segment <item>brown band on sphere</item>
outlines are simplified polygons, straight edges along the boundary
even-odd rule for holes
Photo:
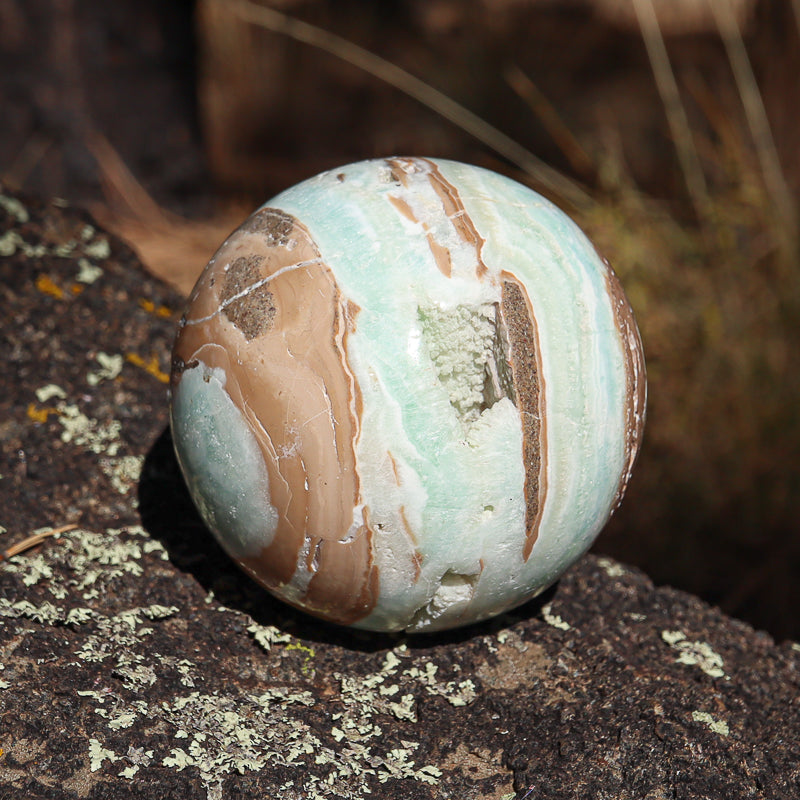
[[[261,335],[271,327],[276,311],[273,296],[268,287],[263,281],[260,267],[265,258],[255,255],[237,257],[231,264],[225,276],[219,298],[225,314],[232,323],[241,330],[247,339],[251,340]]]
[[[524,288],[516,277],[507,272],[503,272],[501,313],[509,342],[508,359],[513,381],[516,404],[521,420],[523,440],[524,482],[526,539],[523,551],[523,559],[528,560],[538,535],[546,488],[545,469],[546,463],[544,397],[544,380],[542,375],[541,356],[536,323]]]
[[[606,264],[606,287],[611,302],[616,327],[620,335],[626,378],[625,427],[625,460],[612,509],[616,510],[624,496],[641,446],[646,413],[646,395],[647,391],[646,372],[642,343],[631,305],[617,276],[611,267]]]
[[[292,216],[278,209],[266,207],[258,210],[245,221],[240,230],[262,236],[271,244],[275,246],[286,246],[289,242],[295,221]]]

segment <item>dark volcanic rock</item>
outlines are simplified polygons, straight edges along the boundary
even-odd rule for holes
[[[543,599],[489,624],[443,635],[383,637],[334,629],[280,605],[242,576],[215,545],[191,506],[176,465],[167,432],[166,375],[178,296],[143,273],[130,252],[73,209],[37,205],[2,192],[0,199],[3,389],[0,395],[0,500],[1,550],[43,526],[80,526],[0,565],[0,798],[383,798],[484,800],[594,798],[800,798],[800,647],[781,645],[678,591],[655,588],[644,575],[606,559],[586,557]]]

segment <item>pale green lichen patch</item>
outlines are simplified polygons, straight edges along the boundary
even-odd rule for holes
[[[549,603],[542,607],[542,614],[543,618],[547,624],[560,630],[567,631],[571,630],[571,625],[565,621],[558,615],[552,612],[552,608],[550,603]]]
[[[27,600],[12,601],[6,598],[0,598],[0,617],[11,618],[22,618],[46,625],[67,624],[68,613],[65,609],[48,602],[37,605]]]
[[[0,237],[0,256],[8,257],[14,254],[16,250],[18,236],[12,231],[8,231],[1,236]]]
[[[96,386],[103,381],[108,380],[112,380],[119,376],[122,370],[124,362],[123,356],[118,354],[114,355],[110,355],[101,351],[96,353],[95,358],[99,366],[87,374],[87,383],[92,386]]]
[[[93,738],[89,740],[89,747],[90,767],[92,772],[98,771],[106,760],[113,763],[121,759],[113,752],[104,747],[97,739]]]
[[[68,403],[63,389],[55,384],[48,384],[35,390],[35,395],[39,403],[50,403],[55,400],[54,404],[44,409],[37,409],[33,405],[29,411],[29,416],[40,422],[46,421],[50,414],[55,414],[62,428],[60,438],[62,442],[83,448],[95,454],[113,458],[117,456],[123,444],[120,438],[122,426],[118,419],[101,422],[84,414],[75,404]],[[100,369],[87,375],[87,382],[96,384],[103,380],[111,379],[117,376],[122,367],[122,357],[112,357],[100,352],[97,357]]]
[[[254,622],[247,627],[247,632],[251,634],[257,643],[268,653],[274,644],[285,644],[292,641],[292,637],[275,626],[265,626]]]
[[[719,720],[713,717],[710,713],[696,710],[692,712],[692,718],[695,722],[699,722],[708,726],[711,731],[726,738],[730,733],[728,724],[723,720]]]
[[[52,251],[52,255],[64,258],[70,258],[78,244],[76,241],[68,241],[55,246]]]
[[[46,403],[54,398],[66,399],[67,395],[63,388],[55,384],[48,384],[35,390],[35,395],[40,403]]]
[[[132,727],[139,715],[133,710],[127,710],[109,717],[108,726],[110,729],[115,731]],[[98,708],[98,712],[104,710]]]
[[[40,259],[48,254],[48,248],[43,244],[32,245],[27,242],[14,230],[9,230],[0,237],[0,256],[12,256],[18,251],[22,253],[25,257],[33,259]]]
[[[143,574],[142,558],[146,555],[153,555],[162,559],[169,558],[162,544],[150,538],[139,525],[121,529],[110,528],[101,533],[79,529],[60,535],[58,544],[53,544],[46,550],[32,555],[27,553],[0,563],[0,571],[17,574],[25,586],[38,585],[57,600],[62,600],[71,592],[78,593],[84,601],[95,599],[113,588],[114,581],[124,574],[139,576]],[[59,572],[72,576],[62,581],[52,581],[55,565],[60,567]]]
[[[0,194],[0,207],[8,213],[16,218],[17,222],[23,224],[29,221],[29,213],[21,202],[17,198]]]
[[[101,458],[99,463],[102,471],[108,478],[113,488],[120,494],[127,494],[137,485],[144,460],[144,456],[135,456],[129,455],[116,458]]]
[[[77,406],[61,401],[57,404],[58,418],[63,428],[61,435],[61,440],[66,443],[72,443],[99,455],[116,456],[119,451],[121,444],[119,437],[121,430],[121,423],[117,420],[112,420],[102,423],[82,413]]]
[[[679,653],[675,663],[698,667],[705,673],[713,678],[720,678],[727,677],[723,668],[723,659],[707,642],[699,641],[689,641],[685,634],[679,631],[664,630],[661,634],[662,640]]]
[[[12,256],[18,251],[28,258],[43,258],[47,256],[68,259],[74,258],[89,264],[88,259],[99,261],[107,260],[111,254],[111,248],[107,236],[95,237],[97,232],[92,225],[85,225],[81,230],[78,238],[54,243],[38,242],[34,244],[26,240],[18,231],[9,230],[0,237],[0,256]],[[29,212],[16,198],[0,195],[0,208],[14,216],[19,224],[24,224],[30,220]],[[79,276],[77,280],[83,283],[90,283],[94,280],[84,280]]]
[[[421,658],[410,658],[404,644],[387,653],[379,669],[361,676],[333,673],[332,678],[339,692],[315,713],[317,699],[312,691],[292,683],[269,686],[265,691],[248,693],[232,687],[223,693],[199,691],[157,703],[139,700],[117,709],[101,693],[87,693],[107,727],[107,733],[97,732],[93,741],[94,764],[122,760],[104,743],[114,732],[143,725],[171,726],[174,744],[149,756],[157,763],[180,772],[189,768],[198,772],[209,800],[221,800],[226,776],[237,773],[284,768],[293,776],[283,787],[304,798],[341,798],[361,800],[372,794],[368,778],[380,784],[395,778],[435,785],[443,773],[436,765],[421,763],[416,755],[421,745],[409,735],[409,726],[417,722],[416,695],[421,692],[442,697],[455,706],[466,705],[476,699],[473,682],[439,679],[437,666]],[[173,609],[152,607],[94,622],[99,632],[89,637],[79,656],[90,659],[117,658],[114,674],[121,674],[120,652],[110,653],[106,646],[109,639],[134,651],[148,631],[142,627],[144,615],[167,615]],[[278,629],[253,623],[247,629],[273,659],[286,659],[299,642]],[[126,686],[141,695],[147,687],[142,681]]]
[[[98,532],[82,528],[62,535],[59,542],[0,564],[0,572],[12,573],[37,591],[37,601],[0,599],[0,617],[25,623],[20,635],[34,635],[43,626],[63,628],[72,641],[72,662],[87,679],[74,690],[92,713],[86,726],[86,771],[102,781],[104,772],[128,780],[159,769],[190,771],[199,777],[210,800],[221,800],[228,776],[275,769],[286,787],[285,798],[367,800],[387,781],[398,780],[436,786],[442,777],[441,766],[422,755],[424,747],[417,732],[420,702],[436,697],[458,709],[476,700],[476,686],[454,666],[445,667],[420,654],[412,654],[404,643],[385,653],[374,669],[358,674],[339,672],[324,674],[317,664],[316,646],[293,637],[276,626],[258,624],[242,612],[220,607],[220,614],[237,618],[236,627],[252,637],[256,673],[285,676],[280,682],[258,683],[248,690],[237,685],[209,686],[209,676],[192,660],[165,655],[157,643],[179,634],[186,617],[178,606],[163,602],[134,607],[109,608],[123,579],[144,577],[144,559],[167,557],[162,545],[137,526]],[[139,730],[159,731],[160,739],[136,740]]]
[[[150,652],[143,644],[143,639],[153,634],[153,628],[145,624],[145,619],[156,620],[172,616],[180,610],[176,607],[153,606],[131,609],[112,616],[94,614],[95,632],[86,637],[76,654],[78,658],[89,663],[110,660],[113,664],[113,674],[119,678],[126,689],[138,691],[153,685],[166,666],[164,659]]]
[[[145,767],[149,766],[153,759],[153,751],[149,750],[145,751],[144,748],[139,748],[129,747],[125,759],[130,765],[118,774],[122,777],[130,779],[137,773],[140,767]]]
[[[75,279],[77,282],[90,285],[97,281],[103,274],[102,268],[92,264],[86,258],[80,258],[78,261],[79,272]]]
[[[111,750],[105,747],[96,739],[91,739],[89,752],[90,762],[90,771],[95,772],[101,769],[105,761],[112,763],[123,761],[130,765],[117,774],[121,777],[130,779],[138,772],[140,767],[146,767],[151,763],[153,756],[153,750],[146,751],[142,748],[129,747],[125,756],[118,755]]]
[[[16,556],[9,559],[3,564],[5,572],[19,575],[24,586],[28,587],[36,584],[42,580],[46,581],[52,578],[53,572],[48,559],[41,552],[32,555]],[[56,590],[55,596],[60,599],[65,595],[62,591]]]
[[[19,233],[13,230],[8,230],[0,239],[0,256],[9,256],[13,255],[18,251],[22,253],[26,258],[36,259],[40,259],[47,255],[49,250],[45,245],[41,244],[34,245],[27,242],[21,237]]]
[[[619,563],[607,557],[598,557],[597,562],[598,564],[610,578],[617,578],[625,576],[628,571]]]
[[[403,747],[390,750],[377,773],[378,780],[383,784],[391,778],[406,779],[412,779],[420,782],[434,785],[438,783],[438,779],[442,774],[440,769],[432,765],[427,765],[417,769],[414,761],[409,758],[418,747],[418,743],[403,741]]]
[[[477,696],[476,688],[472,680],[468,679],[457,682],[453,680],[442,682],[435,677],[439,667],[431,662],[425,662],[422,667],[414,666],[407,670],[403,671],[402,675],[414,679],[423,686],[428,694],[442,697],[455,707],[466,706],[473,702]]]
[[[286,787],[305,799],[338,798],[365,800],[378,785],[394,779],[436,785],[441,777],[441,768],[418,757],[421,745],[413,735],[419,696],[441,697],[456,708],[473,702],[477,694],[471,679],[459,680],[457,665],[442,677],[442,668],[422,656],[411,656],[405,644],[385,653],[377,670],[361,675],[334,673],[329,678],[326,701],[317,708],[318,696],[303,684],[304,662],[315,657],[315,649],[273,626],[257,624],[240,612],[219,608],[221,613],[245,618],[247,631],[266,652],[276,674],[286,674],[290,681],[247,692],[233,686],[223,692],[193,688],[199,667],[191,661],[161,656],[151,644],[157,625],[181,618],[177,606],[153,604],[109,614],[83,607],[68,609],[56,604],[0,600],[0,616],[28,619],[42,625],[73,626],[81,636],[73,652],[84,665],[105,664],[101,671],[122,685],[120,690],[108,685],[76,691],[92,706],[99,725],[88,730],[88,754],[91,772],[110,770],[124,779],[157,765],[171,769],[197,771],[209,799],[223,798],[223,785],[228,775],[266,769],[287,769]],[[63,554],[83,572],[96,567],[110,572],[138,562],[147,542],[144,532],[132,539],[130,529],[124,541],[114,541],[123,533],[80,531],[65,537]],[[171,731],[172,741],[150,751],[129,742],[127,752],[116,752],[112,742],[143,728]],[[191,689],[189,694],[153,701],[147,698],[155,684],[169,676]],[[306,657],[302,666],[293,661],[298,650]],[[75,578],[75,587],[81,587],[84,578]],[[122,690],[134,694],[126,701]]]
[[[237,696],[233,693],[225,696],[195,692],[149,712],[172,724],[177,731],[176,738],[187,740],[184,746],[172,748],[169,754],[161,758],[162,765],[181,770],[191,766],[198,770],[209,797],[220,797],[224,777],[233,772],[257,771],[269,765],[302,767],[321,742],[308,726],[284,713],[287,707],[298,704],[306,706],[314,703],[311,693],[284,687],[274,687],[269,691],[260,695]]]
[[[89,258],[100,260],[104,260],[110,257],[111,251],[108,240],[104,238],[99,238],[87,244],[84,249],[85,255]]]

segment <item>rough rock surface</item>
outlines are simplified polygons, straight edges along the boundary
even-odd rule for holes
[[[644,575],[610,560],[587,556],[543,598],[489,624],[443,635],[386,637],[337,630],[281,606],[237,572],[200,524],[181,482],[167,432],[166,375],[178,296],[143,272],[129,251],[73,209],[29,202],[0,191],[0,282],[3,379],[0,395],[0,551],[39,528],[74,523],[80,526],[0,565],[0,798],[368,798],[511,800],[515,798],[800,798],[800,645],[773,641],[684,593],[655,587]]]

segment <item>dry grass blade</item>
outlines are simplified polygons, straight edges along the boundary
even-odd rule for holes
[[[0,554],[0,561],[6,560],[22,553],[36,546],[46,539],[76,529],[78,526],[74,524],[69,524],[58,528],[39,532],[30,536],[7,549]]]
[[[181,219],[170,214],[159,206],[135,178],[106,137],[94,130],[87,138],[87,145],[101,169],[101,174],[107,196],[114,196],[115,202],[125,204],[127,211],[133,217],[152,220],[160,218],[166,223],[176,223]]]
[[[554,196],[562,198],[577,208],[587,208],[594,204],[591,196],[576,182],[571,180],[546,164],[517,142],[441,92],[392,63],[332,33],[267,7],[243,0],[231,6],[242,20],[289,37],[327,52],[361,69],[410,96],[456,125],[513,163]]]
[[[505,73],[505,79],[518,96],[523,99],[540,120],[571,165],[578,173],[586,177],[593,176],[595,169],[592,160],[564,122],[556,109],[529,77],[518,66],[510,66]]]
[[[252,209],[233,205],[219,213],[214,219],[203,222],[195,222],[187,220],[160,207],[135,178],[111,144],[100,133],[94,133],[88,140],[88,146],[100,166],[107,203],[94,205],[91,210],[100,223],[129,243],[150,271],[173,285],[184,294],[189,293],[203,268],[219,245]]]
[[[692,136],[690,127],[653,4],[653,0],[634,0],[633,4],[661,99],[664,105],[677,154],[688,190],[698,216],[702,219],[708,213],[709,199],[707,184]]]
[[[771,195],[781,219],[783,232],[787,239],[790,247],[795,247],[797,240],[797,211],[794,199],[784,176],[764,104],[735,16],[728,0],[720,0],[710,3],[718,30],[724,43],[744,109],[767,189]]]
[[[795,21],[798,29],[798,33],[800,36],[800,0],[792,0]]]
[[[11,163],[5,170],[1,177],[3,181],[8,187],[18,190],[23,187],[28,177],[43,159],[54,144],[53,140],[40,134],[34,134],[25,142]]]

